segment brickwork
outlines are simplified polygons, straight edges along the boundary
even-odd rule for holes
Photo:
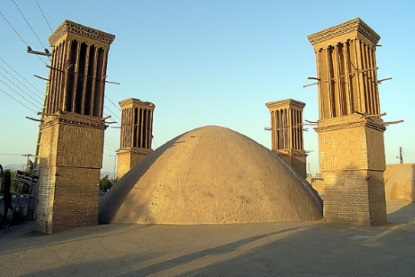
[[[308,36],[316,55],[317,71],[319,107],[319,118],[316,130],[319,136],[319,159],[324,187],[324,220],[331,222],[347,222],[355,224],[374,225],[386,224],[386,209],[383,173],[385,169],[385,158],[383,133],[385,129],[381,116],[378,89],[376,59],[375,55],[376,45],[380,38],[361,18],[357,18]]]
[[[153,116],[155,105],[150,102],[144,102],[138,99],[130,98],[119,102],[122,111],[121,124],[120,148],[117,152],[118,163],[117,170],[117,178],[121,178],[126,173],[142,159],[147,155],[152,152],[151,146],[152,142]]]
[[[346,116],[328,119],[319,121],[318,128],[315,129],[319,134],[319,152],[320,170],[321,172],[341,170],[359,169],[367,169],[385,171],[385,165],[384,143],[383,132],[386,129],[381,125],[381,121],[377,119],[366,119],[358,114]]]
[[[69,21],[64,21],[61,25],[48,39],[53,46],[50,79],[45,105],[43,121],[40,127],[41,133],[38,158],[40,175],[36,229],[41,232],[52,234],[75,227],[96,224],[98,223],[98,200],[100,171],[102,164],[105,124],[102,112],[103,108],[105,85],[105,79],[109,47],[115,36]]]
[[[348,222],[356,224],[373,225],[386,224],[386,209],[383,173],[385,166],[385,158],[383,148],[383,133],[384,129],[379,119],[367,119],[359,115],[351,115],[342,117],[321,120],[316,130],[319,134],[319,149],[320,167],[324,184],[324,219],[328,222]]]
[[[131,148],[127,148],[125,149],[121,149],[117,151],[118,166],[117,167],[117,177],[120,178],[147,155],[152,152],[152,150],[140,149]]]
[[[102,121],[90,117],[70,114],[57,114],[46,117],[42,130],[40,160],[40,173],[39,202],[37,214],[37,230],[46,233],[53,233],[80,226],[97,224],[98,212],[98,186],[100,170],[102,166],[103,140],[105,126]]]
[[[270,112],[271,118],[271,126],[272,150],[274,152],[278,155],[288,164],[304,179],[306,178],[306,159],[307,155],[303,147],[303,118],[302,114],[305,103],[291,99],[282,100],[266,103],[266,105]]]
[[[334,182],[330,184],[325,182],[324,189],[324,220],[327,222],[340,222],[364,225],[381,225],[386,224],[386,209],[384,189],[383,176],[382,172],[363,170],[340,170],[336,172],[331,172]]]
[[[307,174],[306,169],[306,163],[307,155],[304,151],[300,151],[293,153],[289,153],[281,151],[277,151],[276,153],[288,164],[298,173],[301,178],[306,179]]]

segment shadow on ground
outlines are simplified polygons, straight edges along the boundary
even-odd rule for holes
[[[316,222],[268,223],[248,224],[183,226],[179,225],[104,225],[79,228],[52,235],[41,235],[31,232],[23,233],[14,239],[6,239],[10,234],[2,234],[0,238],[0,261],[1,275],[10,276],[121,276],[315,276],[327,275],[336,276],[411,276],[415,270],[415,253],[412,247],[415,243],[414,227],[415,203],[404,203],[389,214],[390,224],[380,227],[364,227]]]

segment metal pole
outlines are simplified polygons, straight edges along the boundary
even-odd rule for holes
[[[403,154],[402,147],[399,147],[399,149],[400,153],[399,151],[400,164],[403,164]]]

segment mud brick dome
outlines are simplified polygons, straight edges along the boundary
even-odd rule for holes
[[[177,224],[214,224],[311,220],[318,220],[322,218],[322,203],[315,191],[273,152],[245,136],[226,128],[215,126],[205,126],[180,135],[168,142],[147,156],[128,172],[105,196],[100,206],[99,216],[100,223]]]

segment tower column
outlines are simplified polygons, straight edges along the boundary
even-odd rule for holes
[[[143,102],[138,99],[130,98],[120,102],[122,113],[121,127],[120,148],[117,152],[118,161],[117,178],[121,178],[126,173],[142,159],[147,155],[152,152],[151,146],[152,140],[152,126],[153,114],[155,106],[152,102]]]
[[[386,210],[383,174],[385,167],[384,141],[383,134],[385,130],[382,119],[378,116],[380,112],[376,73],[376,67],[374,50],[380,38],[371,28],[359,18],[357,18],[308,36],[316,54],[317,72],[321,76],[328,76],[330,85],[326,87],[324,77],[319,80],[319,95],[330,95],[329,102],[319,100],[320,117],[316,128],[319,138],[319,151],[320,169],[324,183],[324,219],[329,222],[350,222],[354,224],[373,225],[381,225],[386,223]],[[329,52],[334,49],[334,60]],[[328,53],[325,57],[317,53],[324,52]]]
[[[270,112],[271,116],[272,148],[272,150],[277,154],[301,176],[299,177],[306,178],[306,154],[302,145],[302,133],[303,129],[302,116],[302,111],[305,105],[304,103],[290,99],[266,103],[266,105]]]
[[[98,45],[107,50],[116,36],[69,21],[64,21],[48,39],[53,48],[50,75],[50,83],[48,87],[46,113],[40,126],[40,142],[38,158],[39,162],[39,187],[36,226],[37,231],[51,234],[79,226],[98,224],[98,198],[99,190],[97,186],[99,182],[103,151],[105,122],[101,116],[92,116],[86,111],[90,110],[91,91],[90,86],[91,78],[88,73],[92,64],[89,45]],[[101,65],[106,68],[106,62]],[[102,95],[104,90],[102,86]]]
[[[346,92],[345,103],[346,101],[346,114],[348,115],[354,112],[353,106],[352,93],[351,89],[352,87],[351,79],[350,66],[349,46],[349,42],[348,41],[343,44],[343,54],[345,61],[345,65],[344,63],[345,69],[344,74],[345,74]]]
[[[91,82],[90,88],[91,94],[90,100],[89,115],[93,115],[94,113],[94,104],[96,95],[96,91],[97,73],[98,52],[95,46],[91,46],[92,54],[93,58],[93,62],[92,66],[90,82]]]

